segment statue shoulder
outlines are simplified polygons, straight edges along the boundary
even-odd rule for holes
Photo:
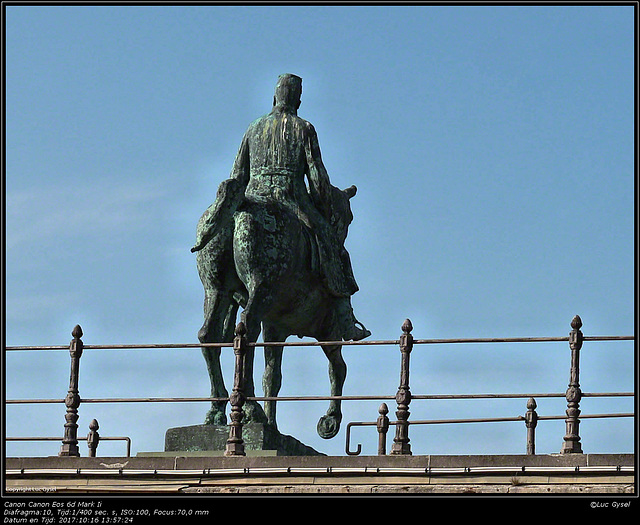
[[[302,126],[311,132],[315,133],[315,129],[313,125],[308,121],[302,118],[298,117]]]
[[[247,129],[248,133],[252,131],[252,130],[259,129],[264,126],[264,124],[268,117],[268,115],[264,115],[259,117],[250,123]]]
[[[308,121],[299,117],[298,117],[300,125],[300,126],[304,131],[305,136],[309,138],[312,138],[317,137],[316,131],[314,126]]]
[[[253,142],[262,135],[262,132],[268,119],[268,115],[264,115],[259,117],[250,123],[247,128],[245,132],[243,140],[249,143]]]

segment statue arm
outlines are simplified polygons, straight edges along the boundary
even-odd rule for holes
[[[328,173],[323,163],[317,136],[314,127],[308,123],[308,130],[305,146],[307,162],[307,174],[309,181],[309,191],[315,206],[322,214],[325,218],[329,219],[331,214],[330,208],[331,190],[331,185]]]
[[[244,136],[234,162],[230,177],[232,179],[236,179],[242,185],[246,187],[249,181],[250,167],[250,163],[248,139],[249,131],[247,131]]]

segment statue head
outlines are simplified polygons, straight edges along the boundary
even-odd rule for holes
[[[283,74],[278,77],[278,81],[275,90],[273,102],[274,107],[284,108],[297,111],[301,103],[302,85],[302,78],[292,74]]]

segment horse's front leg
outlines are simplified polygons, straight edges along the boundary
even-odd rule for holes
[[[342,396],[343,387],[346,377],[347,367],[341,353],[342,345],[327,346],[323,345],[322,348],[329,361],[329,375],[331,386],[331,396]],[[329,439],[335,437],[339,430],[342,417],[340,400],[331,400],[326,415],[322,416],[319,421],[317,427],[317,431],[320,436],[325,439]]]
[[[282,381],[282,370],[281,370],[283,350],[283,346],[265,346],[264,352],[265,360],[265,368],[262,381],[263,389],[265,397],[277,397],[281,387]],[[264,324],[264,342],[283,342],[286,338],[288,334],[270,325]],[[276,414],[276,400],[271,401],[265,401],[264,408],[268,423],[277,429]]]

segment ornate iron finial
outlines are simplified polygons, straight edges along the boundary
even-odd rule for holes
[[[388,407],[386,403],[382,403],[378,409],[379,415],[376,424],[379,435],[378,446],[378,455],[386,455],[386,437],[389,426],[389,419],[387,415],[389,411]]]
[[[247,330],[245,325],[244,322],[240,321],[237,325],[235,331],[235,335],[240,336],[245,336],[247,334]]]
[[[403,332],[400,337],[400,346],[403,353],[412,351],[413,343],[413,337],[411,333],[413,326],[410,319],[406,319],[403,324],[401,328]],[[407,377],[405,382],[408,384],[408,367],[407,370]]]
[[[582,321],[579,315],[575,315],[571,322],[571,327],[575,330],[579,330],[582,326]]]
[[[525,423],[527,430],[527,455],[535,455],[535,430],[537,425],[538,417],[537,413],[534,411],[537,407],[537,403],[532,396],[527,402],[527,411],[525,415]]]
[[[80,326],[81,325],[76,325],[72,331],[72,335],[75,339],[79,339],[80,338],[83,336],[83,332]]]
[[[89,457],[96,457],[97,448],[100,438],[99,434],[97,431],[99,427],[98,422],[95,418],[90,422],[89,427],[90,431],[87,437],[87,443],[89,451]]]

